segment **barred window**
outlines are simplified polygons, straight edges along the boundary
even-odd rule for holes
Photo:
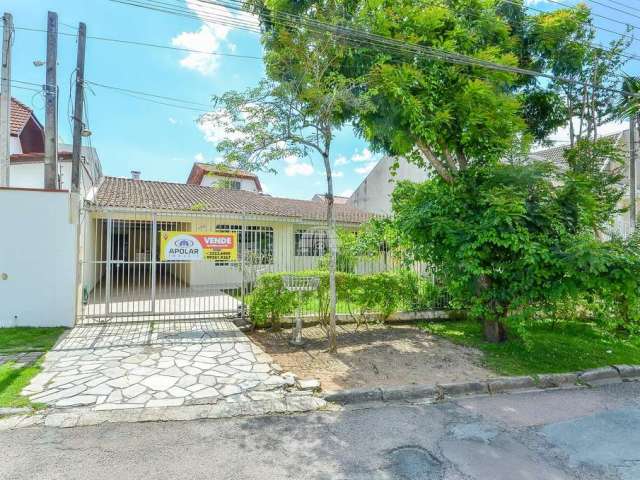
[[[295,233],[295,256],[323,256],[328,250],[328,239],[326,231],[310,230],[297,230]]]
[[[238,241],[238,258],[253,264],[264,265],[273,263],[274,239],[273,227],[248,225],[244,227],[244,236],[242,235],[243,229],[242,225],[217,225],[215,230],[223,232],[236,232]],[[228,264],[228,262],[219,262],[220,265]]]

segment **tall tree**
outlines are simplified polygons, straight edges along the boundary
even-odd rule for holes
[[[211,122],[224,127],[227,138],[218,144],[218,148],[230,165],[255,171],[266,170],[275,171],[273,161],[307,156],[314,153],[320,156],[326,173],[327,234],[329,246],[329,325],[327,330],[330,353],[337,351],[336,327],[336,266],[337,250],[336,225],[334,213],[334,194],[331,158],[331,150],[335,132],[343,123],[343,110],[355,108],[356,101],[363,105],[352,92],[354,85],[331,71],[327,65],[333,57],[326,55],[326,50],[301,43],[291,43],[287,58],[296,60],[295,68],[288,69],[288,80],[272,81],[263,79],[257,87],[241,92],[231,91],[214,98],[215,110],[201,118],[201,122]]]

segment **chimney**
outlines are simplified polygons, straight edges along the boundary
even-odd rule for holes
[[[141,174],[141,172],[136,170],[132,170],[131,173],[131,179],[134,180],[140,180]]]

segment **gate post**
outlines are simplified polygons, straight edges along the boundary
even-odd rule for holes
[[[152,241],[151,252],[151,312],[155,314],[156,288],[156,268],[157,256],[156,252],[157,244],[157,213],[152,213],[152,236],[151,243]]]
[[[244,207],[243,208],[242,213],[241,236],[241,240],[238,241],[239,246],[242,241],[241,260],[241,318],[244,322],[245,318],[245,262],[246,244],[245,231],[246,217]]]
[[[105,304],[105,314],[109,316],[111,308],[110,304],[111,298],[111,285],[112,263],[112,219],[110,215],[107,218],[107,231],[106,235],[107,239],[107,243],[106,248],[107,248],[106,257],[106,281]]]

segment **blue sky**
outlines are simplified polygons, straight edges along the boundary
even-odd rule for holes
[[[221,137],[215,125],[198,125],[199,112],[143,101],[138,97],[94,86],[86,94],[92,145],[97,148],[106,175],[127,176],[131,170],[140,170],[144,179],[184,182],[194,161],[211,161],[216,159],[215,141]],[[113,43],[89,39],[87,45],[86,80],[122,88],[178,98],[206,105],[211,95],[255,85],[265,72],[260,60],[186,53],[162,49]],[[138,41],[205,51],[261,56],[261,48],[256,34],[190,19],[141,9],[104,0],[3,0],[2,9],[13,14],[15,27],[46,28],[47,10],[58,11],[60,33],[75,33],[79,20],[87,24],[88,35]],[[316,159],[291,160],[275,165],[279,175],[260,174],[263,184],[272,195],[306,198],[325,191],[324,169]],[[350,129],[344,129],[336,138],[333,157],[336,172],[335,189],[337,194],[348,194],[357,187],[379,157],[367,149],[366,143],[354,136]],[[33,60],[45,60],[46,35],[17,29],[13,52],[13,80],[44,84],[44,67],[34,67]],[[65,143],[71,140],[68,112],[70,78],[76,63],[76,38],[62,35],[59,39],[58,71],[60,122],[59,132]],[[13,88],[13,96],[35,109],[42,120],[43,97],[37,92]],[[596,23],[614,30],[622,31],[623,26],[597,18]],[[542,0],[530,0],[536,9],[554,6]],[[198,14],[198,0],[185,0],[186,4]],[[603,9],[602,14],[619,17],[614,11]],[[640,19],[629,19],[640,26]],[[36,88],[31,85],[13,84]]]

